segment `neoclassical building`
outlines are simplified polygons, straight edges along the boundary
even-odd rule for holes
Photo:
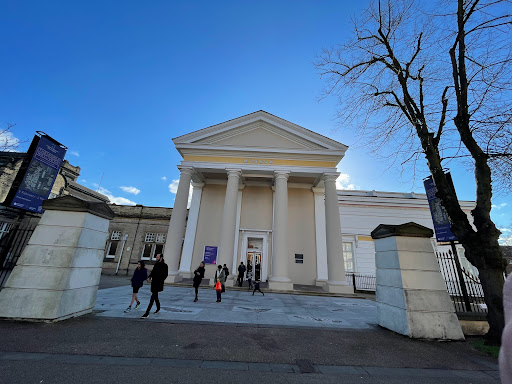
[[[164,255],[169,266],[169,282],[192,276],[191,272],[207,254],[216,254],[216,264],[225,264],[235,271],[240,261],[253,266],[256,277],[264,281],[268,280],[270,289],[291,290],[294,283],[323,285],[326,291],[345,293],[353,291],[346,281],[343,256],[341,231],[336,180],[339,175],[336,167],[345,154],[347,146],[263,111],[259,111],[175,138],[173,142],[183,158],[179,166],[180,178],[170,223]],[[187,206],[190,182],[194,188],[187,222]],[[207,277],[212,277],[217,265],[207,263]],[[229,277],[233,281],[233,272]]]
[[[170,271],[169,283],[192,277],[192,272],[202,260],[208,261],[206,277],[212,283],[217,264],[226,264],[232,272],[227,283],[233,283],[239,262],[252,265],[255,278],[269,282],[271,289],[292,289],[293,284],[322,286],[330,292],[352,292],[352,287],[347,285],[345,271],[375,276],[375,249],[370,233],[380,224],[401,224],[412,221],[433,229],[426,194],[352,190],[336,190],[337,166],[348,148],[342,144],[263,111],[254,113],[175,138],[173,143],[183,158],[180,164],[180,181],[173,208],[112,206],[117,215],[110,225],[105,254],[104,273],[119,270],[130,274],[140,260],[153,264],[157,253],[163,252]],[[460,201],[462,208],[469,216],[475,202]],[[190,207],[186,208],[191,184],[193,189]],[[439,245],[432,239],[434,250]]]

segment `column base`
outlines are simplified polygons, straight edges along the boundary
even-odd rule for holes
[[[269,289],[276,290],[288,291],[292,291],[293,289],[293,283],[290,281],[269,281]]]
[[[173,272],[175,273],[170,272],[164,283],[166,284],[170,284],[179,282],[183,279],[182,276],[179,275],[178,272]]]
[[[193,273],[190,271],[180,271],[179,273],[182,278],[184,278],[188,279],[193,277]]]
[[[316,279],[315,284],[317,286],[325,286],[327,282],[327,279]]]
[[[351,294],[355,293],[353,287],[349,286],[347,283],[341,284],[338,282],[331,282],[327,281],[325,285],[323,287],[324,290],[331,293]]]

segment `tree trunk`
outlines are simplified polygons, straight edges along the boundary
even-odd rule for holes
[[[479,271],[479,277],[482,284],[484,295],[484,299],[488,309],[487,320],[490,326],[489,331],[486,336],[487,339],[494,344],[500,344],[501,337],[501,333],[504,327],[504,315],[502,287],[504,283],[503,270],[496,268],[484,268]]]

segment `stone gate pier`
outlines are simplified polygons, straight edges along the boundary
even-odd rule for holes
[[[0,294],[0,318],[10,318],[39,321],[57,321],[91,312],[95,304],[104,254],[105,242],[107,238],[109,222],[115,215],[106,203],[90,202],[69,196],[43,201],[44,213],[40,221]]]

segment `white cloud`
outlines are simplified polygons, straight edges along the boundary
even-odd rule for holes
[[[336,183],[336,187],[337,189],[348,190],[356,190],[360,189],[360,187],[352,183],[350,183],[350,176],[347,174],[343,174],[343,173],[337,178]]]
[[[173,194],[176,194],[177,192],[178,187],[179,183],[179,179],[175,179],[177,180],[172,180],[168,187],[170,192]],[[193,188],[191,184],[189,188],[188,201],[187,208],[189,208],[191,203],[192,194]]]
[[[0,149],[4,151],[15,151],[15,150],[11,148],[19,146],[20,140],[14,136],[12,132],[8,131],[3,131],[5,132],[0,132]]]
[[[178,193],[177,192],[177,190],[179,183],[179,178],[178,180],[174,180],[170,183],[168,187],[169,187],[169,191],[174,194]]]
[[[130,187],[123,186],[119,187],[124,191],[128,193],[130,193],[136,195],[140,193],[140,190],[135,187],[130,186]]]
[[[165,176],[161,177],[161,180],[165,180],[164,181],[168,179],[166,178],[168,177]]]
[[[507,206],[509,204],[505,203],[501,203],[503,204],[496,205],[492,205],[491,208],[492,209],[496,209],[498,210],[502,208]]]
[[[79,179],[79,182],[82,183],[86,183],[88,182],[84,179]]]
[[[106,196],[107,196],[111,203],[117,204],[120,205],[136,205],[136,203],[128,199],[121,197],[117,197],[113,196],[111,192],[103,187],[98,187],[98,192]]]
[[[77,157],[81,156],[79,154],[79,152],[75,151],[69,151],[70,156],[71,155],[73,155]]]

